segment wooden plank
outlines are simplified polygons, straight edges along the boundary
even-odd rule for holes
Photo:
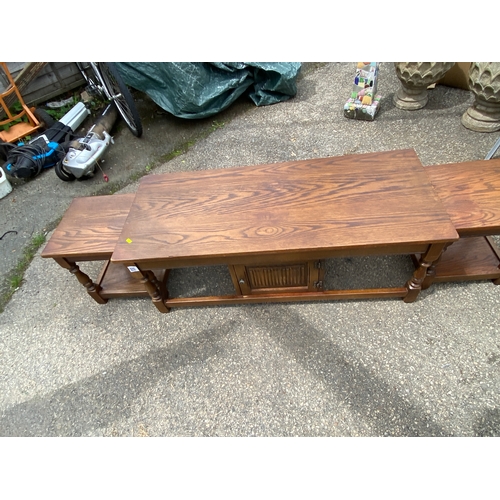
[[[86,83],[79,70],[74,62],[51,62],[47,63],[39,62],[31,62],[27,63],[7,63],[10,72],[25,102],[29,105],[34,105],[41,103],[65,93]],[[7,78],[3,78],[3,72],[0,71],[0,93],[8,86]],[[11,106],[15,101],[8,98],[8,105]]]
[[[332,255],[329,251],[344,251],[348,256],[352,251],[388,253],[406,244],[410,247],[428,242],[448,242],[458,239],[458,235],[413,150],[404,150],[244,167],[157,175],[143,178],[112,258],[115,262],[169,263],[165,267],[222,263],[255,264],[250,259],[255,256],[271,263],[272,255],[317,258]],[[127,244],[127,238],[133,240],[133,244]]]
[[[489,244],[492,251],[500,261],[500,250],[496,244],[494,240],[491,236],[485,236],[485,238],[488,243]]]
[[[462,238],[446,249],[435,269],[435,282],[460,281],[496,279],[500,277],[500,260],[485,237],[472,237],[468,238]]]
[[[74,62],[48,62],[48,63],[26,63],[28,69],[26,75],[23,75],[24,70],[15,78],[24,100],[27,104],[32,105],[45,102],[50,99],[54,98],[75,88],[84,85],[85,81]],[[38,72],[36,75],[31,74],[33,70]],[[42,64],[45,66],[37,71]]]
[[[84,85],[85,81],[74,62],[49,62],[40,73],[38,77],[29,85],[25,93],[26,97],[23,96],[27,101],[34,104],[43,102],[56,97],[77,87]]]
[[[332,290],[321,292],[288,293],[264,294],[260,294],[241,296],[234,295],[222,296],[182,298],[170,298],[164,301],[167,307],[186,307],[201,306],[241,304],[255,303],[278,302],[317,301],[318,300],[355,300],[373,298],[383,299],[396,298],[404,298],[409,291],[405,288],[388,288],[386,289]]]
[[[190,257],[183,258],[159,259],[143,257],[140,262],[143,268],[160,268],[164,267],[177,268],[210,265],[266,265],[295,263],[299,261],[320,260],[334,258],[357,257],[391,255],[410,255],[414,253],[423,253],[428,249],[429,243],[416,244],[399,245],[381,246],[342,249],[329,248],[317,250],[306,249],[302,251],[275,253],[266,253],[250,255],[231,255],[230,257],[223,255],[196,258]],[[118,261],[132,266],[137,260]],[[112,261],[116,260],[113,252]]]
[[[429,166],[425,170],[443,203],[461,237],[472,236],[482,236],[500,233],[500,159],[491,159],[469,162]]]
[[[27,92],[25,91],[45,66],[46,62],[39,62],[33,63],[31,62],[26,64],[15,78],[13,73],[10,69],[10,64],[8,64],[9,71],[14,80],[14,83],[26,104],[31,103],[26,98]],[[7,95],[4,102],[9,109],[18,101],[16,94],[14,93]],[[0,88],[0,92],[2,92],[9,86],[9,82],[7,80],[7,86]]]
[[[42,252],[42,257],[49,258],[64,257],[74,261],[93,260],[105,260],[110,258],[126,218],[135,195],[132,193],[128,194],[75,198],[68,209]]]
[[[98,282],[102,289],[99,294],[105,299],[121,297],[150,297],[142,282],[133,277],[124,265],[118,264],[114,264],[108,261],[103,268],[99,277]],[[168,272],[164,270],[156,270],[154,273],[160,283],[164,282],[166,277],[164,273]]]

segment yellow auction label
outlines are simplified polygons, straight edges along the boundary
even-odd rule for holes
[[[130,244],[131,242],[132,244],[132,241],[129,237],[128,239],[127,237],[126,242]]]

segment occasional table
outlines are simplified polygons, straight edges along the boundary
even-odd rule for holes
[[[413,149],[261,165],[154,175],[142,179],[112,254],[110,263],[125,265],[131,276],[140,281],[160,312],[167,312],[170,307],[277,301],[401,297],[407,302],[415,301],[425,279],[430,284],[433,266],[445,248],[460,237]],[[340,257],[418,253],[421,257],[417,269],[400,287],[346,290],[323,290],[322,259]],[[152,278],[151,270],[218,265],[228,265],[235,291],[233,295],[196,297],[169,297]]]

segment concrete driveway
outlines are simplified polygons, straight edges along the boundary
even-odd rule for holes
[[[159,314],[148,299],[116,299],[101,307],[90,298],[72,275],[38,253],[25,273],[24,280],[0,316],[0,436],[500,436],[500,288],[488,282],[434,285],[410,305],[398,300],[363,300],[175,309],[168,314]],[[133,192],[137,187],[131,165],[139,166],[140,175],[216,168],[399,149],[414,148],[424,165],[484,159],[498,135],[473,133],[462,126],[459,119],[473,100],[471,92],[439,85],[431,91],[428,106],[412,113],[396,109],[391,100],[399,85],[392,64],[381,64],[379,90],[383,97],[380,113],[374,123],[345,119],[342,108],[350,93],[355,63],[332,63],[309,67],[298,83],[298,95],[289,101],[260,109],[243,102],[212,120],[186,123],[153,111],[140,141],[124,130],[117,133],[117,143],[107,159],[111,180],[116,170],[130,169],[116,192]],[[100,178],[67,186],[49,172],[29,183],[16,187],[13,193],[0,201],[2,210],[1,233],[10,229],[15,218],[19,235],[28,240],[38,231],[51,229],[73,197],[106,190]],[[374,282],[401,278],[377,271],[382,268],[406,275],[409,264],[407,256],[382,259],[344,259],[331,263],[334,277],[356,287],[356,279]],[[193,271],[181,270],[172,273],[171,286],[175,292],[223,293],[231,283],[226,269],[215,267]],[[3,258],[23,247],[9,247],[7,237],[0,241]],[[126,141],[138,154],[127,156],[119,141]],[[81,267],[88,273],[98,273],[99,265],[91,263]],[[183,145],[189,146],[183,154],[169,154]],[[16,204],[29,202],[20,215]]]

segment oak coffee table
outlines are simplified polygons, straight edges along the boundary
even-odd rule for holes
[[[160,312],[168,312],[169,307],[277,301],[401,297],[407,303],[415,300],[425,279],[429,284],[433,266],[445,247],[460,238],[413,149],[252,166],[152,175],[142,179],[111,257],[111,263],[125,265],[132,277],[140,281]],[[321,260],[327,258],[391,254],[422,254],[418,267],[401,287],[346,290],[324,290]],[[235,291],[233,295],[196,297],[168,297],[151,278],[151,270],[217,265],[228,265]]]

